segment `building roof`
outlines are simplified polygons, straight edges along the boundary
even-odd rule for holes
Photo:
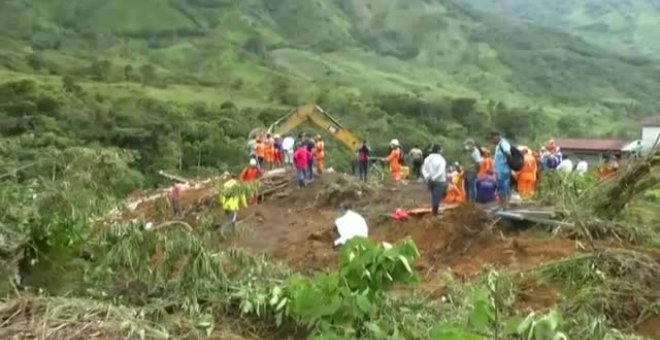
[[[595,138],[556,138],[555,141],[558,146],[564,151],[621,151],[632,142],[628,140],[611,139]]]
[[[648,117],[642,120],[642,125],[645,127],[650,127],[648,126],[656,127],[660,127],[660,116],[656,116],[652,117]]]

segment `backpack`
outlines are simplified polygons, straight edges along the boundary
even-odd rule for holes
[[[546,168],[551,169],[556,169],[559,164],[557,157],[553,155],[549,155],[545,160],[545,164]]]
[[[520,150],[515,146],[510,144],[511,156],[508,156],[504,151],[500,145],[500,149],[504,154],[507,159],[507,164],[508,162],[509,168],[513,171],[519,171],[523,168],[524,164],[524,157]]]

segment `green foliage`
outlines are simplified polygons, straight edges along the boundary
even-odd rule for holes
[[[582,198],[593,192],[597,182],[595,174],[591,173],[583,176],[575,172],[568,173],[557,171],[549,171],[543,173],[540,179],[537,195],[539,200],[553,204],[561,210],[566,211],[573,211],[577,204],[582,202]]]
[[[466,324],[452,323],[442,323],[435,326],[431,332],[431,337],[438,340],[481,339],[504,339],[513,337],[528,340],[537,339],[559,340],[568,338],[560,330],[562,326],[562,319],[557,311],[551,310],[544,314],[530,313],[525,319],[515,315],[506,315],[508,301],[506,301],[509,282],[494,271],[489,271],[484,284],[476,286],[470,300],[471,309],[467,316]]]
[[[611,0],[584,0],[568,1],[561,0],[550,3],[542,3],[526,0],[508,0],[496,2],[473,0],[462,0],[462,2],[470,4],[477,8],[498,14],[517,21],[541,25],[576,35],[588,41],[620,53],[636,55],[641,54],[648,55],[660,50],[657,38],[658,24],[647,19],[660,15],[656,2],[652,0],[637,0],[622,2]],[[637,37],[631,40],[631,36]]]
[[[290,280],[289,287],[290,295],[289,314],[314,328],[320,334],[332,333],[343,336],[359,336],[370,328],[365,329],[365,323],[375,319],[380,312],[386,291],[394,284],[411,282],[415,277],[410,263],[420,255],[412,241],[408,240],[396,246],[385,244],[378,246],[366,239],[354,238],[343,247],[340,256],[339,269],[337,273],[318,274],[311,279],[296,275]]]

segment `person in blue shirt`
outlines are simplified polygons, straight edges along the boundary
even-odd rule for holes
[[[497,201],[497,182],[495,178],[492,170],[489,170],[486,176],[477,180],[476,183],[476,202],[482,204],[488,204]]]
[[[499,132],[492,132],[490,135],[491,142],[495,145],[494,162],[494,166],[498,191],[499,189],[500,201],[502,204],[506,204],[509,199],[511,191],[510,188],[511,170],[508,163],[508,160],[511,156],[511,144],[504,138],[503,138]]]

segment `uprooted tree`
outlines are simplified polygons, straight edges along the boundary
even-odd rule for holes
[[[611,220],[621,213],[629,202],[636,196],[660,184],[660,149],[655,148],[647,157],[632,163],[627,167],[623,168],[618,175],[611,180],[603,184],[602,188],[596,191],[593,200],[593,209],[596,215],[606,219]]]

